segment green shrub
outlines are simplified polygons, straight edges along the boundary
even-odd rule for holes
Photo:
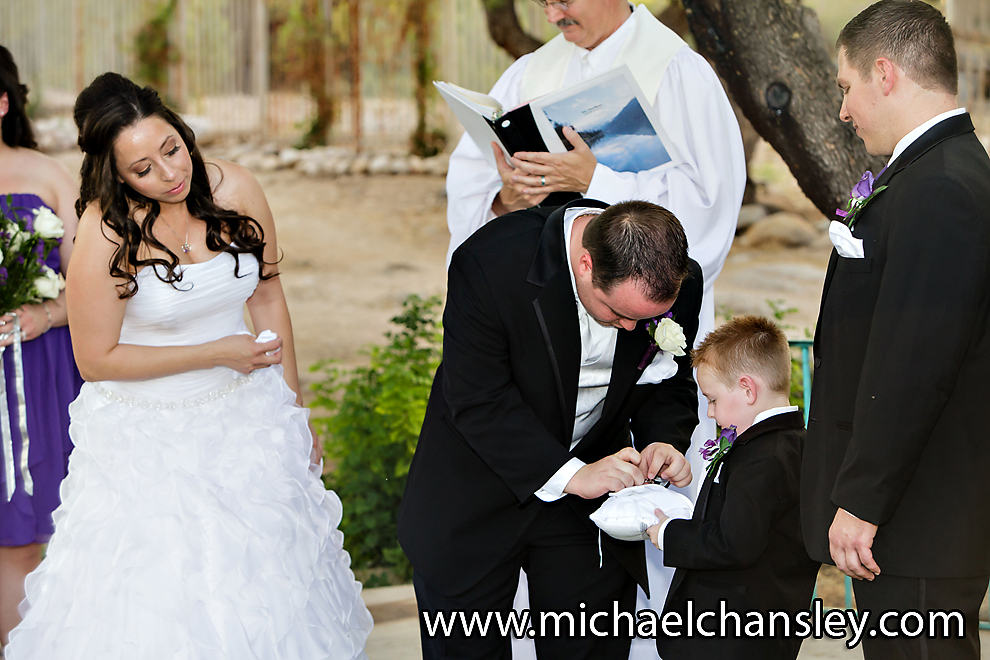
[[[342,370],[323,360],[311,369],[324,373],[323,379],[312,386],[317,395],[311,406],[329,411],[330,415],[313,418],[314,427],[324,440],[327,462],[331,469],[324,479],[327,486],[336,492],[344,504],[341,528],[345,535],[345,544],[355,569],[380,569],[401,581],[411,579],[411,567],[398,544],[396,532],[397,513],[424,416],[433,376],[440,362],[442,338],[438,316],[441,300],[435,296],[425,300],[412,294],[403,302],[403,312],[391,320],[401,329],[385,334],[388,344],[365,349],[370,358],[368,366]]]

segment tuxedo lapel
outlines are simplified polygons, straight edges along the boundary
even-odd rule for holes
[[[792,411],[777,414],[767,418],[755,424],[739,435],[730,449],[722,459],[723,464],[739,447],[746,444],[755,438],[765,433],[791,429],[805,429],[802,412],[798,411]],[[714,484],[714,477],[706,471],[706,478],[697,500],[693,520],[699,521],[704,520],[708,505],[710,494]],[[720,467],[716,465],[713,469],[717,475]]]
[[[838,261],[838,252],[833,248],[827,267],[820,304],[818,319],[816,322],[816,329],[814,337],[814,344],[813,348],[815,355],[820,355],[819,351],[818,340],[820,332],[820,325],[825,303],[830,286]]]
[[[576,322],[577,314],[576,302],[573,297],[569,276],[562,268],[546,285],[533,303],[554,372],[566,439],[571,437],[574,425],[581,352],[580,333]]]
[[[709,499],[714,482],[714,477],[709,470],[706,470],[705,480],[696,502],[693,519],[699,521],[703,520],[707,511]],[[712,469],[717,473],[719,466]]]
[[[541,289],[533,301],[534,309],[554,372],[565,435],[561,439],[566,447],[573,432],[581,356],[581,341],[577,318],[577,305],[570,277],[570,267],[567,263],[563,232],[564,211],[572,206],[607,207],[602,202],[581,199],[560,208],[550,215],[545,225],[527,281]]]
[[[888,185],[892,178],[934,147],[948,139],[970,133],[975,130],[971,119],[967,112],[959,115],[946,119],[933,126],[914,141],[876,178],[873,188],[876,189],[882,186]],[[819,317],[819,323],[822,316],[822,312],[838,260],[837,253],[833,250],[828,266],[823,286]],[[868,206],[859,217],[857,222],[863,222],[871,210]],[[815,337],[817,342],[820,327],[816,327]],[[817,344],[814,349],[818,352]]]
[[[970,133],[975,130],[971,119],[967,112],[944,120],[934,125],[908,146],[886,170],[877,179],[874,185],[875,188],[889,183],[890,179],[934,147],[948,139]]]

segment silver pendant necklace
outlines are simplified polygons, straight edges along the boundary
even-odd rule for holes
[[[190,252],[191,248],[188,241],[189,219],[188,215],[186,219],[185,234],[185,238],[183,242],[180,247],[183,253],[187,254]],[[165,225],[174,236],[178,239],[181,237],[177,234],[167,222]]]

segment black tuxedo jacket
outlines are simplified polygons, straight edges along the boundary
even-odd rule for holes
[[[574,455],[589,464],[630,445],[630,429],[639,448],[660,440],[685,451],[697,421],[697,392],[687,355],[678,359],[677,375],[658,384],[637,386],[641,361],[651,342],[643,321],[632,331],[619,331],[610,382],[601,419],[571,451],[581,350],[576,301],[566,260],[563,230],[564,209],[574,205],[605,207],[601,202],[584,199],[559,209],[534,209],[508,214],[484,226],[455,252],[449,269],[444,324],[443,361],[436,374],[399,514],[399,541],[413,565],[438,592],[451,596],[467,591],[504,560],[541,507],[548,506],[533,494]],[[691,347],[696,334],[703,287],[701,268],[691,260],[689,275],[672,310]],[[624,543],[602,534],[602,549],[615,557],[646,588],[643,543]],[[569,495],[562,499],[588,524],[589,535],[598,533],[588,517],[602,502]]]
[[[720,624],[720,600],[726,601],[725,609],[739,612],[743,627],[747,621],[744,612],[753,610],[797,612],[809,608],[820,563],[810,559],[804,547],[799,520],[799,478],[805,434],[802,413],[795,411],[769,417],[741,433],[721,464],[707,473],[691,520],[671,520],[664,532],[664,564],[677,568],[668,593],[664,611],[678,611],[685,618],[688,600],[692,600],[695,615],[702,610],[716,611],[716,616],[703,622],[707,630],[717,632]],[[796,657],[800,646],[800,638],[666,637],[661,634],[657,639],[659,654],[669,660],[696,658],[728,658],[773,660]]]
[[[815,340],[815,370],[802,478],[802,522],[810,556],[831,563],[827,534],[838,506],[879,527],[871,550],[882,572],[909,577],[974,577],[990,573],[990,443],[985,428],[990,382],[990,158],[976,137],[968,114],[941,121],[912,143],[879,178],[874,186],[889,186],[871,201],[854,224],[853,235],[863,239],[865,259],[842,258],[833,250],[827,271]]]

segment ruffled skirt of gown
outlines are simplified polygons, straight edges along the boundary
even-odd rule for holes
[[[12,633],[6,660],[276,660],[361,659],[372,621],[350,567],[350,557],[342,548],[341,501],[309,471],[308,412],[293,405],[295,397],[281,377],[281,366],[261,370],[210,400],[187,399],[177,404],[160,405],[119,396],[97,384],[86,384],[72,406],[70,432],[76,446],[61,493],[63,502],[54,514],[56,531],[41,567],[28,577],[23,622]]]

